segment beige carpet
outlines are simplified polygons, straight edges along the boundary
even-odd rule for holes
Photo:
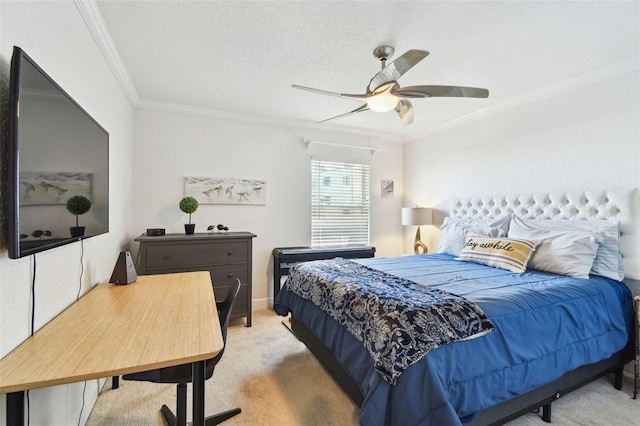
[[[337,386],[308,351],[282,324],[282,318],[271,311],[254,312],[253,326],[248,328],[239,323],[230,325],[226,353],[206,386],[206,412],[212,413],[236,407],[242,407],[242,413],[223,424],[228,425],[282,425],[286,426],[309,425],[357,425],[357,409]],[[620,391],[613,389],[610,378],[603,378],[562,398],[553,404],[552,420],[554,425],[570,426],[595,425],[640,426],[640,400],[631,400],[632,380],[625,377],[624,389]],[[175,386],[122,381],[119,389],[112,390],[108,381],[90,415],[87,426],[163,425],[157,410],[164,403],[175,408]],[[541,426],[545,424],[538,415],[531,413],[511,422],[509,426]]]

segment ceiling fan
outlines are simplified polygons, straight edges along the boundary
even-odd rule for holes
[[[428,55],[429,51],[419,50],[409,50],[387,65],[386,61],[393,55],[394,49],[389,46],[380,46],[373,50],[373,55],[381,61],[382,69],[370,81],[365,94],[350,94],[334,92],[293,84],[292,88],[299,89],[321,94],[359,100],[365,103],[361,106],[349,112],[320,121],[323,122],[370,110],[378,112],[384,112],[395,109],[404,125],[410,125],[413,121],[413,106],[408,99],[417,98],[442,97],[456,97],[487,98],[489,93],[488,89],[458,86],[443,86],[425,85],[402,87],[396,81],[409,70]]]

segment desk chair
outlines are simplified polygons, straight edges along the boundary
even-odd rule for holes
[[[146,381],[158,383],[177,383],[176,415],[166,405],[162,405],[161,412],[166,422],[171,426],[186,426],[187,392],[187,383],[192,382],[192,363],[142,372],[123,375],[124,380]],[[240,288],[240,280],[236,278],[236,282],[230,285],[225,301],[216,302],[223,339],[225,345],[220,353],[215,357],[206,361],[205,374],[205,379],[209,379],[212,375],[215,367],[223,355],[226,345],[227,329],[233,305]],[[205,425],[216,425],[240,413],[240,407],[205,418]]]

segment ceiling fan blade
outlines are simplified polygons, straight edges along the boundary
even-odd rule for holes
[[[454,86],[438,86],[423,85],[419,86],[409,86],[392,90],[393,95],[405,98],[445,97],[460,97],[483,98],[487,98],[489,94],[488,89],[470,87]]]
[[[361,106],[349,112],[332,117],[326,119],[319,122],[320,123],[351,115],[357,113],[365,111],[369,109],[368,105],[366,103]]]
[[[299,85],[293,84],[290,86],[295,89],[303,90],[319,94],[327,95],[331,96],[347,98],[362,99],[367,97],[367,94],[347,94],[328,91]]]
[[[399,57],[387,65],[371,79],[368,88],[368,92],[372,92],[381,85],[388,82],[396,81],[405,73],[429,54],[429,51],[419,50],[409,50]]]
[[[411,102],[407,100],[403,99],[398,102],[395,108],[404,126],[410,125],[413,121],[414,116],[413,109]]]

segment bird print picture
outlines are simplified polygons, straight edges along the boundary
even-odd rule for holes
[[[184,182],[185,188],[184,195],[193,197],[201,204],[227,204],[262,205],[266,205],[266,194],[267,184],[265,180],[253,179],[231,178],[201,177],[185,177]]]
[[[91,200],[91,173],[63,172],[20,172],[19,183],[20,205],[36,205],[65,204],[70,197],[78,195],[83,196]]]

